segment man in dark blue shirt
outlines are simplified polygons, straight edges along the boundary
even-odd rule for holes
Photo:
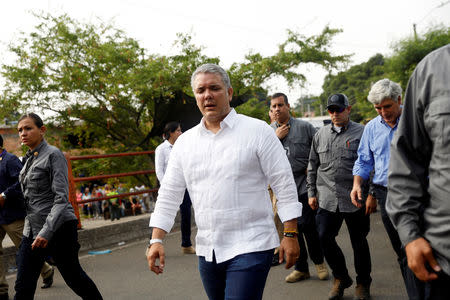
[[[23,232],[25,214],[24,198],[18,181],[18,177],[22,167],[21,161],[14,155],[3,149],[3,139],[0,134],[0,243],[2,243],[5,236],[7,233],[17,249],[20,244]],[[8,299],[8,284],[5,277],[5,270],[4,263],[0,260],[0,300]],[[41,275],[44,283],[42,288],[47,288],[51,286],[53,282],[53,277],[54,271],[52,267],[45,263],[41,271]],[[0,245],[0,257],[3,257],[3,247]]]

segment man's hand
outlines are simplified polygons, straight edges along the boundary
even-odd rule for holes
[[[366,200],[366,210],[365,214],[368,215],[369,215],[375,212],[377,208],[377,202],[376,198],[369,194]]]
[[[280,265],[283,261],[283,257],[285,257],[286,261],[286,263],[285,268],[288,269],[294,265],[297,260],[299,256],[300,252],[299,246],[297,238],[284,237],[281,242],[279,249],[279,253]]]
[[[146,252],[148,264],[151,271],[158,275],[162,273],[164,268],[165,262],[165,257],[164,246],[160,243],[153,243],[147,250],[147,254]],[[159,265],[155,264],[157,259],[159,259]]]
[[[435,273],[429,272],[426,267],[427,263],[435,272],[440,272],[441,269],[433,255],[432,249],[429,243],[425,239],[421,237],[407,244],[405,248],[406,253],[409,267],[414,273],[419,280],[424,281],[431,281],[437,279],[438,275]]]
[[[354,205],[359,208],[363,207],[362,206],[362,190],[360,185],[353,185],[353,188],[350,194],[351,200],[353,204]]]
[[[284,124],[277,128],[275,132],[277,136],[280,139],[284,139],[282,138],[286,137],[289,132],[290,126],[288,124]]]
[[[317,197],[312,197],[308,198],[309,207],[310,206],[312,210],[317,210],[318,208],[318,204]]]
[[[46,248],[48,244],[48,240],[40,236],[37,236],[35,240],[33,242],[31,246],[32,250],[33,250],[37,248]]]

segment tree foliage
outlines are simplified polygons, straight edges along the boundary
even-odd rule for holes
[[[352,105],[352,119],[358,122],[370,120],[377,115],[371,104],[367,100],[367,96],[373,83],[383,78],[388,78],[400,84],[404,90],[405,89],[410,76],[418,63],[430,52],[440,47],[450,43],[450,28],[442,26],[429,29],[423,36],[409,37],[400,40],[393,45],[393,54],[388,57],[384,57],[380,54],[371,57],[368,61],[351,67],[334,75],[330,74],[325,77],[323,85],[323,92],[320,96],[320,102],[316,103],[316,111],[319,103],[326,106],[326,101],[329,95],[336,93],[343,93],[347,95]]]
[[[389,59],[387,71],[391,76],[392,80],[400,83],[403,88],[405,88],[413,71],[419,62],[429,53],[438,48],[450,43],[450,27],[439,26],[430,29],[422,36],[415,36],[403,39],[394,44],[392,48],[394,53]]]
[[[366,100],[367,95],[372,83],[384,77],[384,71],[385,59],[381,54],[377,54],[370,58],[367,62],[353,66],[346,71],[338,73],[337,75],[327,75],[324,80],[323,89],[323,93],[319,96],[323,107],[326,107],[327,100],[330,95],[336,93],[342,93],[347,96],[352,106],[352,120],[359,122],[364,120],[364,119],[373,117],[375,112],[370,104]],[[316,104],[316,110],[318,104]]]
[[[203,48],[193,45],[191,35],[180,34],[174,44],[177,54],[171,56],[154,53],[141,47],[137,41],[111,25],[102,23],[98,25],[78,22],[67,15],[56,16],[48,15],[36,15],[39,23],[31,34],[23,34],[18,41],[10,45],[9,50],[16,55],[15,63],[1,66],[5,84],[2,91],[0,117],[5,117],[16,111],[22,112],[32,110],[50,112],[55,125],[64,130],[62,147],[96,148],[104,152],[120,152],[134,150],[151,149],[161,141],[159,137],[166,122],[176,120],[180,121],[185,129],[195,125],[201,117],[190,87],[190,75],[200,65],[206,63],[220,63],[219,58],[203,55]],[[283,78],[292,86],[304,84],[307,78],[298,68],[301,64],[317,64],[330,71],[340,68],[348,62],[349,55],[333,55],[330,50],[332,38],[341,31],[327,27],[320,34],[308,37],[288,30],[288,39],[280,45],[276,54],[265,57],[257,53],[249,53],[243,62],[234,62],[229,70],[234,91],[232,106],[237,106],[250,101],[238,110],[263,119],[267,118],[266,104],[258,103],[267,99],[266,82],[275,76]],[[79,169],[81,173],[89,173],[88,169],[113,168],[105,162]]]
[[[193,45],[190,36],[180,34],[175,44],[179,51],[177,55],[169,56],[150,54],[135,40],[126,36],[124,32],[104,24],[97,25],[80,23],[66,15],[56,17],[45,15],[37,16],[40,22],[35,31],[9,48],[18,57],[14,64],[3,66],[3,76],[7,79],[3,93],[3,115],[14,109],[26,110],[37,106],[40,110],[52,111],[55,119],[66,128],[77,135],[94,136],[93,146],[103,146],[105,136],[111,149],[124,150],[148,147],[150,137],[158,135],[167,120],[174,119],[173,110],[184,111],[183,116],[194,114],[198,122],[199,114],[182,106],[190,105],[196,107],[190,87],[190,76],[196,67],[207,62],[219,63],[219,59],[202,55],[202,48]],[[264,92],[263,84],[273,76],[282,76],[291,85],[304,83],[306,76],[297,71],[298,66],[305,63],[319,64],[329,71],[335,69],[348,61],[348,56],[333,56],[329,50],[332,38],[341,31],[326,27],[319,35],[308,37],[289,31],[287,40],[279,46],[278,52],[272,56],[264,57],[257,53],[247,55],[244,63],[234,63],[229,71],[235,93],[233,100],[234,107]],[[95,137],[102,138],[98,142]]]

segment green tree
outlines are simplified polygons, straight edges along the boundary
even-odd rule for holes
[[[387,69],[386,71],[391,80],[399,82],[404,89],[405,89],[409,79],[413,71],[417,65],[426,55],[434,50],[450,43],[450,27],[440,26],[431,28],[421,36],[413,36],[400,40],[393,45],[393,55],[387,60]]]
[[[220,63],[219,58],[204,56],[202,48],[193,44],[190,35],[179,34],[175,46],[178,53],[172,56],[148,53],[139,43],[111,25],[102,23],[98,25],[80,23],[68,16],[36,15],[39,23],[31,34],[23,36],[8,49],[16,55],[15,63],[3,65],[2,72],[5,82],[1,97],[0,117],[8,116],[12,111],[23,111],[30,110],[51,111],[55,124],[64,130],[62,146],[73,148],[73,140],[77,142],[80,148],[95,148],[110,152],[151,149],[160,141],[158,137],[167,121],[178,120],[184,121],[188,127],[197,123],[201,116],[197,108],[190,86],[190,75],[200,65],[207,62]],[[229,70],[234,90],[232,105],[236,107],[253,98],[240,111],[265,119],[264,105],[254,99],[266,100],[267,92],[264,87],[267,81],[275,76],[283,78],[292,86],[296,84],[302,85],[307,77],[298,71],[298,65],[309,63],[317,64],[330,71],[343,67],[348,60],[348,55],[334,56],[329,51],[332,38],[341,31],[326,27],[319,35],[307,37],[288,30],[288,39],[280,45],[278,52],[273,55],[265,57],[257,53],[248,54],[243,63],[234,63]],[[106,164],[99,164],[96,168],[106,168]]]
[[[320,96],[320,102],[316,102],[316,107],[322,103],[322,107],[326,107],[327,100],[330,95],[336,93],[344,93],[349,99],[350,103],[352,106],[352,120],[359,122],[374,117],[376,113],[373,109],[372,105],[366,100],[367,95],[370,88],[371,84],[384,77],[385,73],[385,59],[381,54],[377,54],[370,58],[367,62],[357,65],[351,67],[346,71],[341,72],[336,75],[327,75],[324,80],[323,88],[323,92]]]

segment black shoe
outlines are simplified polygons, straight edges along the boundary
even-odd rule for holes
[[[54,272],[54,268],[52,268],[51,275],[44,279],[43,280],[43,285],[41,287],[42,289],[46,289],[51,287],[53,283]]]

